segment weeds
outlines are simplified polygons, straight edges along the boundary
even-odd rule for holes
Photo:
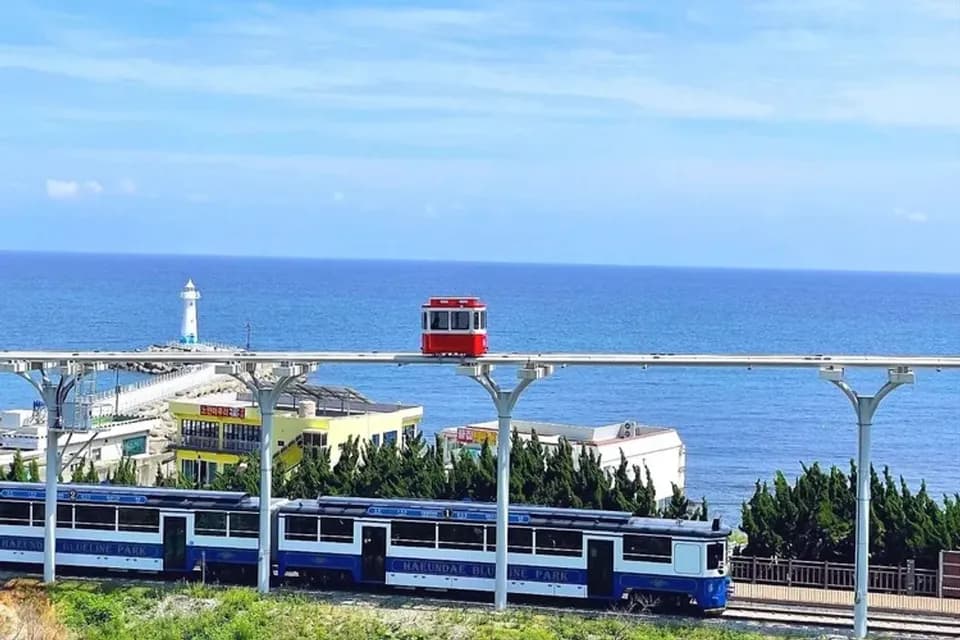
[[[329,604],[298,595],[274,595],[261,598],[253,589],[179,585],[161,589],[64,582],[49,591],[59,618],[78,640],[346,640],[680,640],[759,640],[761,636],[704,627],[682,628],[659,627],[619,618],[590,619],[572,615],[548,615],[519,612],[493,616],[487,611],[455,610],[426,611],[414,608],[373,607]],[[39,640],[65,637],[61,635],[44,637]]]

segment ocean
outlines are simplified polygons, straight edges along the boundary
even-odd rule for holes
[[[252,349],[367,350],[419,350],[419,306],[431,295],[479,295],[487,302],[491,351],[957,355],[960,351],[960,275],[939,275],[422,262],[351,261],[215,257],[0,253],[0,349],[133,349],[177,339],[181,316],[180,289],[190,277],[200,290],[199,319],[201,340],[244,346],[249,322]],[[856,454],[855,414],[847,399],[813,370],[648,369],[568,367],[531,386],[517,405],[516,418],[596,425],[628,420],[676,428],[687,448],[687,495],[708,498],[713,513],[737,522],[741,502],[750,498],[756,480],[769,480],[778,469],[792,479],[806,462],[846,466]],[[918,371],[916,385],[898,389],[882,403],[875,419],[873,450],[876,466],[886,465],[916,488],[923,478],[936,497],[960,490],[960,372]],[[423,431],[496,418],[491,401],[478,384],[455,375],[452,367],[351,366],[322,366],[311,381],[353,387],[374,400],[421,404],[424,408]],[[31,407],[35,393],[23,380],[0,374],[0,408]],[[873,393],[886,379],[881,371],[851,371],[847,377],[861,393]],[[513,385],[514,371],[495,370],[500,382]],[[111,387],[114,376],[100,373],[99,386]]]

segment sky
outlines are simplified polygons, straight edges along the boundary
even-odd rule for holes
[[[776,0],[643,2],[639,0],[440,2],[141,0],[137,2],[3,0],[0,41],[0,249],[798,268],[960,272],[960,0]]]

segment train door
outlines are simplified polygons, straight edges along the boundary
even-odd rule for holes
[[[590,539],[588,543],[587,580],[587,597],[607,597],[612,596],[614,575],[613,564],[614,559],[613,552],[613,542],[609,540],[596,540]]]
[[[371,526],[362,526],[362,579],[366,582],[385,583],[386,531],[385,527]]]
[[[181,516],[164,516],[163,523],[164,571],[183,571],[186,563],[186,518]]]

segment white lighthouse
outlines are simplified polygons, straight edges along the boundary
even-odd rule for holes
[[[197,301],[201,295],[190,278],[182,291],[180,295],[184,302],[183,317],[182,321],[180,342],[184,344],[197,344],[199,341],[197,313]]]

